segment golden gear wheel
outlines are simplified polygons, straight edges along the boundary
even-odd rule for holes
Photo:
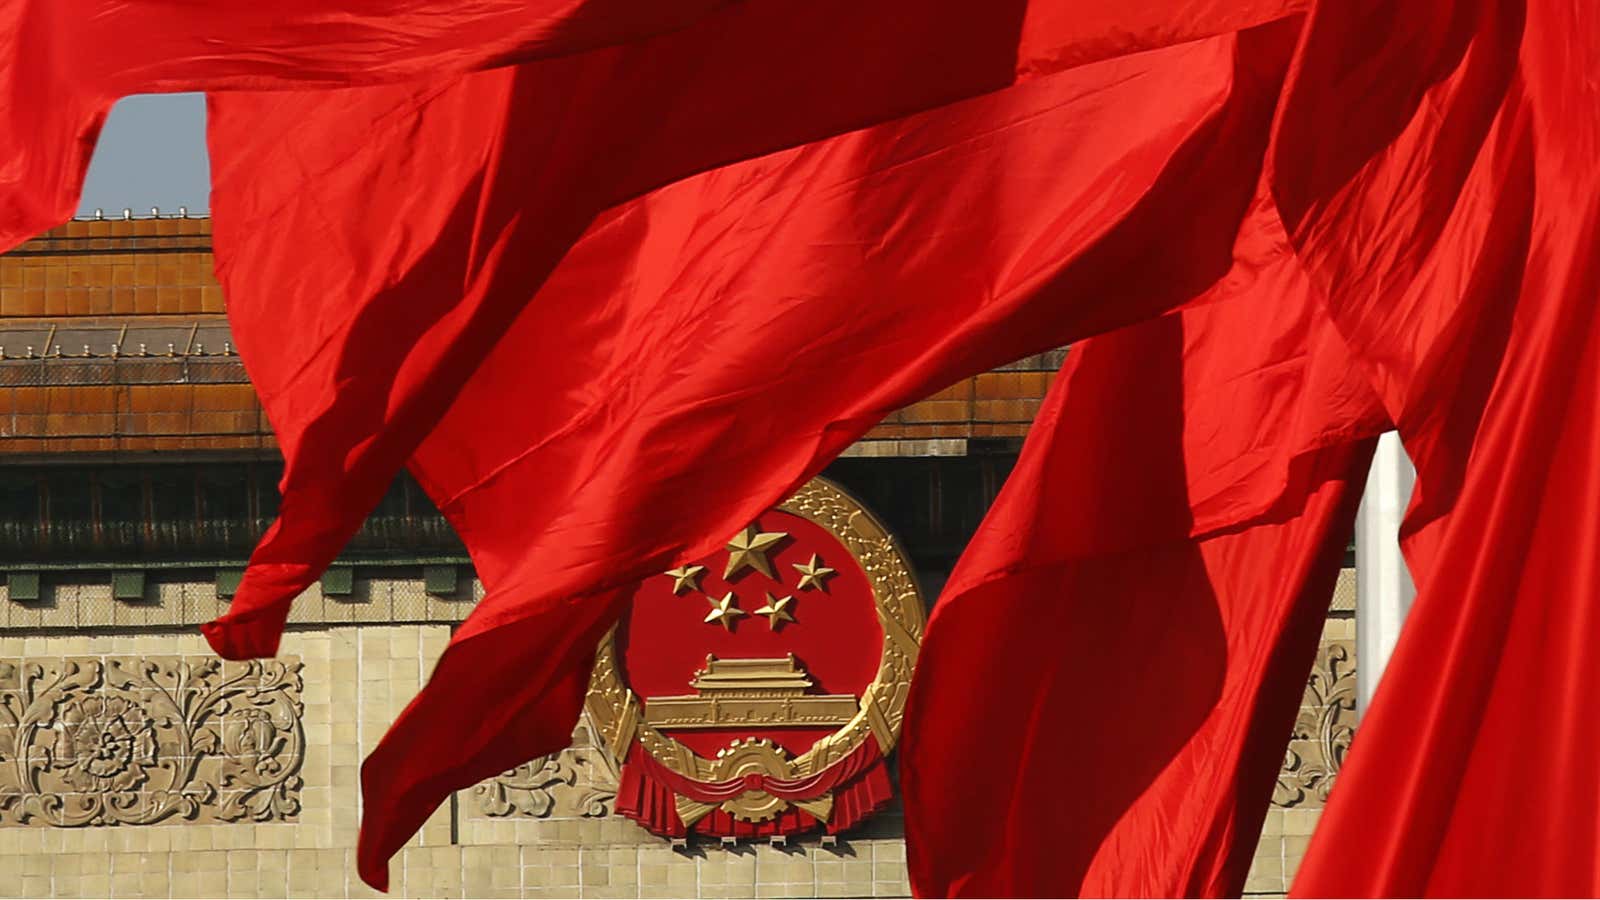
[[[793,765],[785,751],[768,739],[751,737],[741,740],[735,740],[729,747],[719,750],[713,768],[715,780],[722,781],[738,779],[755,773],[779,778],[793,778]],[[749,790],[721,805],[723,810],[741,820],[753,822],[768,821],[787,808],[788,803],[760,790]]]

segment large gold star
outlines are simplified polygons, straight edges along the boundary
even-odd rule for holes
[[[765,605],[754,612],[758,615],[768,616],[769,626],[772,630],[778,630],[783,622],[794,622],[795,620],[788,610],[794,599],[791,595],[776,599],[771,593],[767,592]]]
[[[802,574],[796,590],[804,590],[811,588],[824,592],[823,579],[835,573],[835,570],[821,565],[818,555],[812,554],[811,558],[806,564],[791,564]]]
[[[729,556],[724,576],[725,580],[746,567],[753,568],[770,578],[775,576],[767,552],[770,548],[788,535],[783,532],[759,532],[754,525],[750,525],[733,538],[726,546]]]
[[[699,579],[706,570],[706,566],[698,565],[688,565],[669,570],[664,574],[674,579],[674,586],[672,591],[674,595],[680,594],[686,587],[691,590],[700,590]]]
[[[707,623],[721,624],[725,629],[732,632],[734,619],[747,614],[734,605],[736,598],[731,590],[720,599],[708,597],[707,599],[711,606],[711,610],[703,621]]]

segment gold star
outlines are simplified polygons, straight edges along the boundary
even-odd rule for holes
[[[775,576],[766,552],[775,544],[787,536],[784,532],[767,533],[758,531],[755,526],[748,526],[725,545],[730,555],[723,578],[729,578],[746,567],[753,568],[770,578]]]
[[[733,621],[739,617],[747,614],[734,605],[736,598],[734,593],[730,591],[723,596],[720,600],[708,597],[707,599],[712,608],[704,620],[707,623],[721,624],[725,629],[731,632],[733,628]]]
[[[674,595],[679,595],[686,587],[691,590],[700,590],[699,578],[706,571],[706,567],[701,565],[689,565],[676,568],[663,573],[675,580],[674,586],[672,591]]]
[[[795,620],[788,610],[794,599],[791,595],[777,599],[769,591],[766,595],[766,604],[754,613],[767,616],[769,621],[769,627],[773,630],[778,630],[782,622],[794,622]]]
[[[835,573],[835,569],[821,566],[819,556],[814,553],[806,564],[791,564],[802,574],[796,590],[804,590],[811,588],[826,592],[822,579]]]

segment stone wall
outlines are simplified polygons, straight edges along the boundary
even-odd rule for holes
[[[279,660],[263,663],[217,663],[197,635],[112,633],[0,638],[0,771],[0,860],[20,877],[0,880],[6,896],[365,896],[374,894],[354,877],[359,762],[422,683],[427,667],[448,641],[448,625],[342,625],[288,633]],[[788,848],[693,846],[683,853],[609,811],[616,771],[599,751],[583,746],[548,762],[529,765],[455,797],[430,819],[414,842],[391,864],[394,893],[406,897],[897,896],[906,895],[903,850],[892,829],[825,848],[810,842]]]
[[[278,660],[261,663],[219,663],[191,628],[172,626],[219,607],[212,582],[160,587],[142,605],[142,625],[117,617],[124,602],[78,596],[84,586],[47,586],[39,604],[77,607],[69,628],[44,624],[43,610],[8,617],[0,629],[0,872],[0,896],[118,897],[372,896],[354,875],[360,761],[420,686],[467,602],[438,601],[431,621],[375,621],[380,599],[389,613],[423,595],[421,584],[360,583],[353,599],[307,598],[323,614],[291,627]],[[456,796],[433,815],[413,842],[392,862],[393,893],[402,897],[712,897],[907,896],[899,814],[892,809],[828,847],[814,838],[783,846],[694,842],[679,850],[612,812],[617,766],[580,725],[573,748],[551,759],[537,760]],[[1281,894],[1301,854],[1348,736],[1352,621],[1334,614],[1246,892]],[[84,618],[86,609],[105,610],[104,619]],[[172,613],[151,612],[169,602],[180,604]],[[424,600],[416,618],[431,615]]]
[[[1284,896],[1300,864],[1354,732],[1356,722],[1355,639],[1355,570],[1347,568],[1341,575],[1298,716],[1244,890],[1246,896]]]

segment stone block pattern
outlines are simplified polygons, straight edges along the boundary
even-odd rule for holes
[[[216,662],[197,634],[124,629],[41,635],[13,632],[0,635],[0,688],[7,710],[50,704],[21,702],[26,691],[50,690],[79,699],[79,723],[95,723],[93,741],[61,743],[61,760],[90,759],[77,784],[113,797],[169,777],[159,763],[186,758],[175,735],[181,717],[159,705],[212,708],[194,721],[217,723],[212,772],[255,770],[273,747],[293,803],[249,806],[242,816],[221,805],[228,787],[219,773],[214,797],[158,817],[144,801],[130,805],[140,816],[106,815],[99,821],[21,820],[13,787],[15,726],[0,711],[0,778],[0,871],[0,897],[377,897],[354,874],[361,760],[420,686],[449,638],[450,625],[353,623],[291,629],[278,660],[251,664]],[[681,852],[625,819],[610,814],[616,764],[594,747],[581,727],[575,747],[551,759],[535,761],[468,791],[442,806],[391,865],[393,897],[734,897],[909,896],[897,818],[888,815],[867,832],[825,848],[810,840],[786,847],[695,845]],[[251,734],[252,710],[264,702],[275,713],[294,709],[298,735],[282,721]],[[109,747],[108,759],[144,767],[143,778],[96,762],[100,747]],[[66,769],[52,768],[53,785],[72,787]]]
[[[146,585],[144,600],[124,601],[114,599],[107,573],[98,573],[99,582],[60,583],[52,572],[45,578],[38,600],[12,600],[5,580],[0,577],[0,635],[31,636],[63,629],[149,633],[178,629],[188,631],[227,612],[231,599],[218,593],[215,581],[173,580],[158,572]],[[349,595],[325,595],[320,584],[314,583],[296,598],[288,622],[293,626],[337,627],[352,624],[405,623],[430,624],[456,623],[464,619],[484,593],[480,580],[464,577],[452,595],[427,594],[420,580],[363,574],[356,577]]]
[[[1352,613],[1335,613],[1325,622],[1323,636],[1275,790],[1244,890],[1246,896],[1283,896],[1292,883],[1355,730],[1355,625]]]
[[[421,685],[450,636],[450,622],[397,622],[354,618],[291,625],[278,660],[254,664],[217,663],[194,630],[134,623],[42,632],[11,628],[0,637],[0,872],[0,897],[374,897],[354,874],[361,760]],[[809,838],[783,846],[694,842],[680,850],[612,812],[617,766],[581,723],[571,750],[536,760],[456,795],[436,812],[391,865],[393,897],[873,897],[909,895],[899,814],[891,809],[831,847]],[[1247,888],[1249,895],[1281,895],[1292,877],[1350,733],[1353,621],[1331,618]],[[78,817],[50,819],[46,801],[22,797],[14,773],[41,759],[40,747],[52,755],[35,795],[138,797],[94,819],[81,799],[63,805]],[[171,790],[162,762],[205,758],[182,788],[196,801],[165,812],[147,796]],[[249,791],[240,774],[270,771],[273,785],[227,806],[228,791]],[[30,709],[35,728],[24,742],[18,724]],[[21,809],[41,810],[23,822]]]

